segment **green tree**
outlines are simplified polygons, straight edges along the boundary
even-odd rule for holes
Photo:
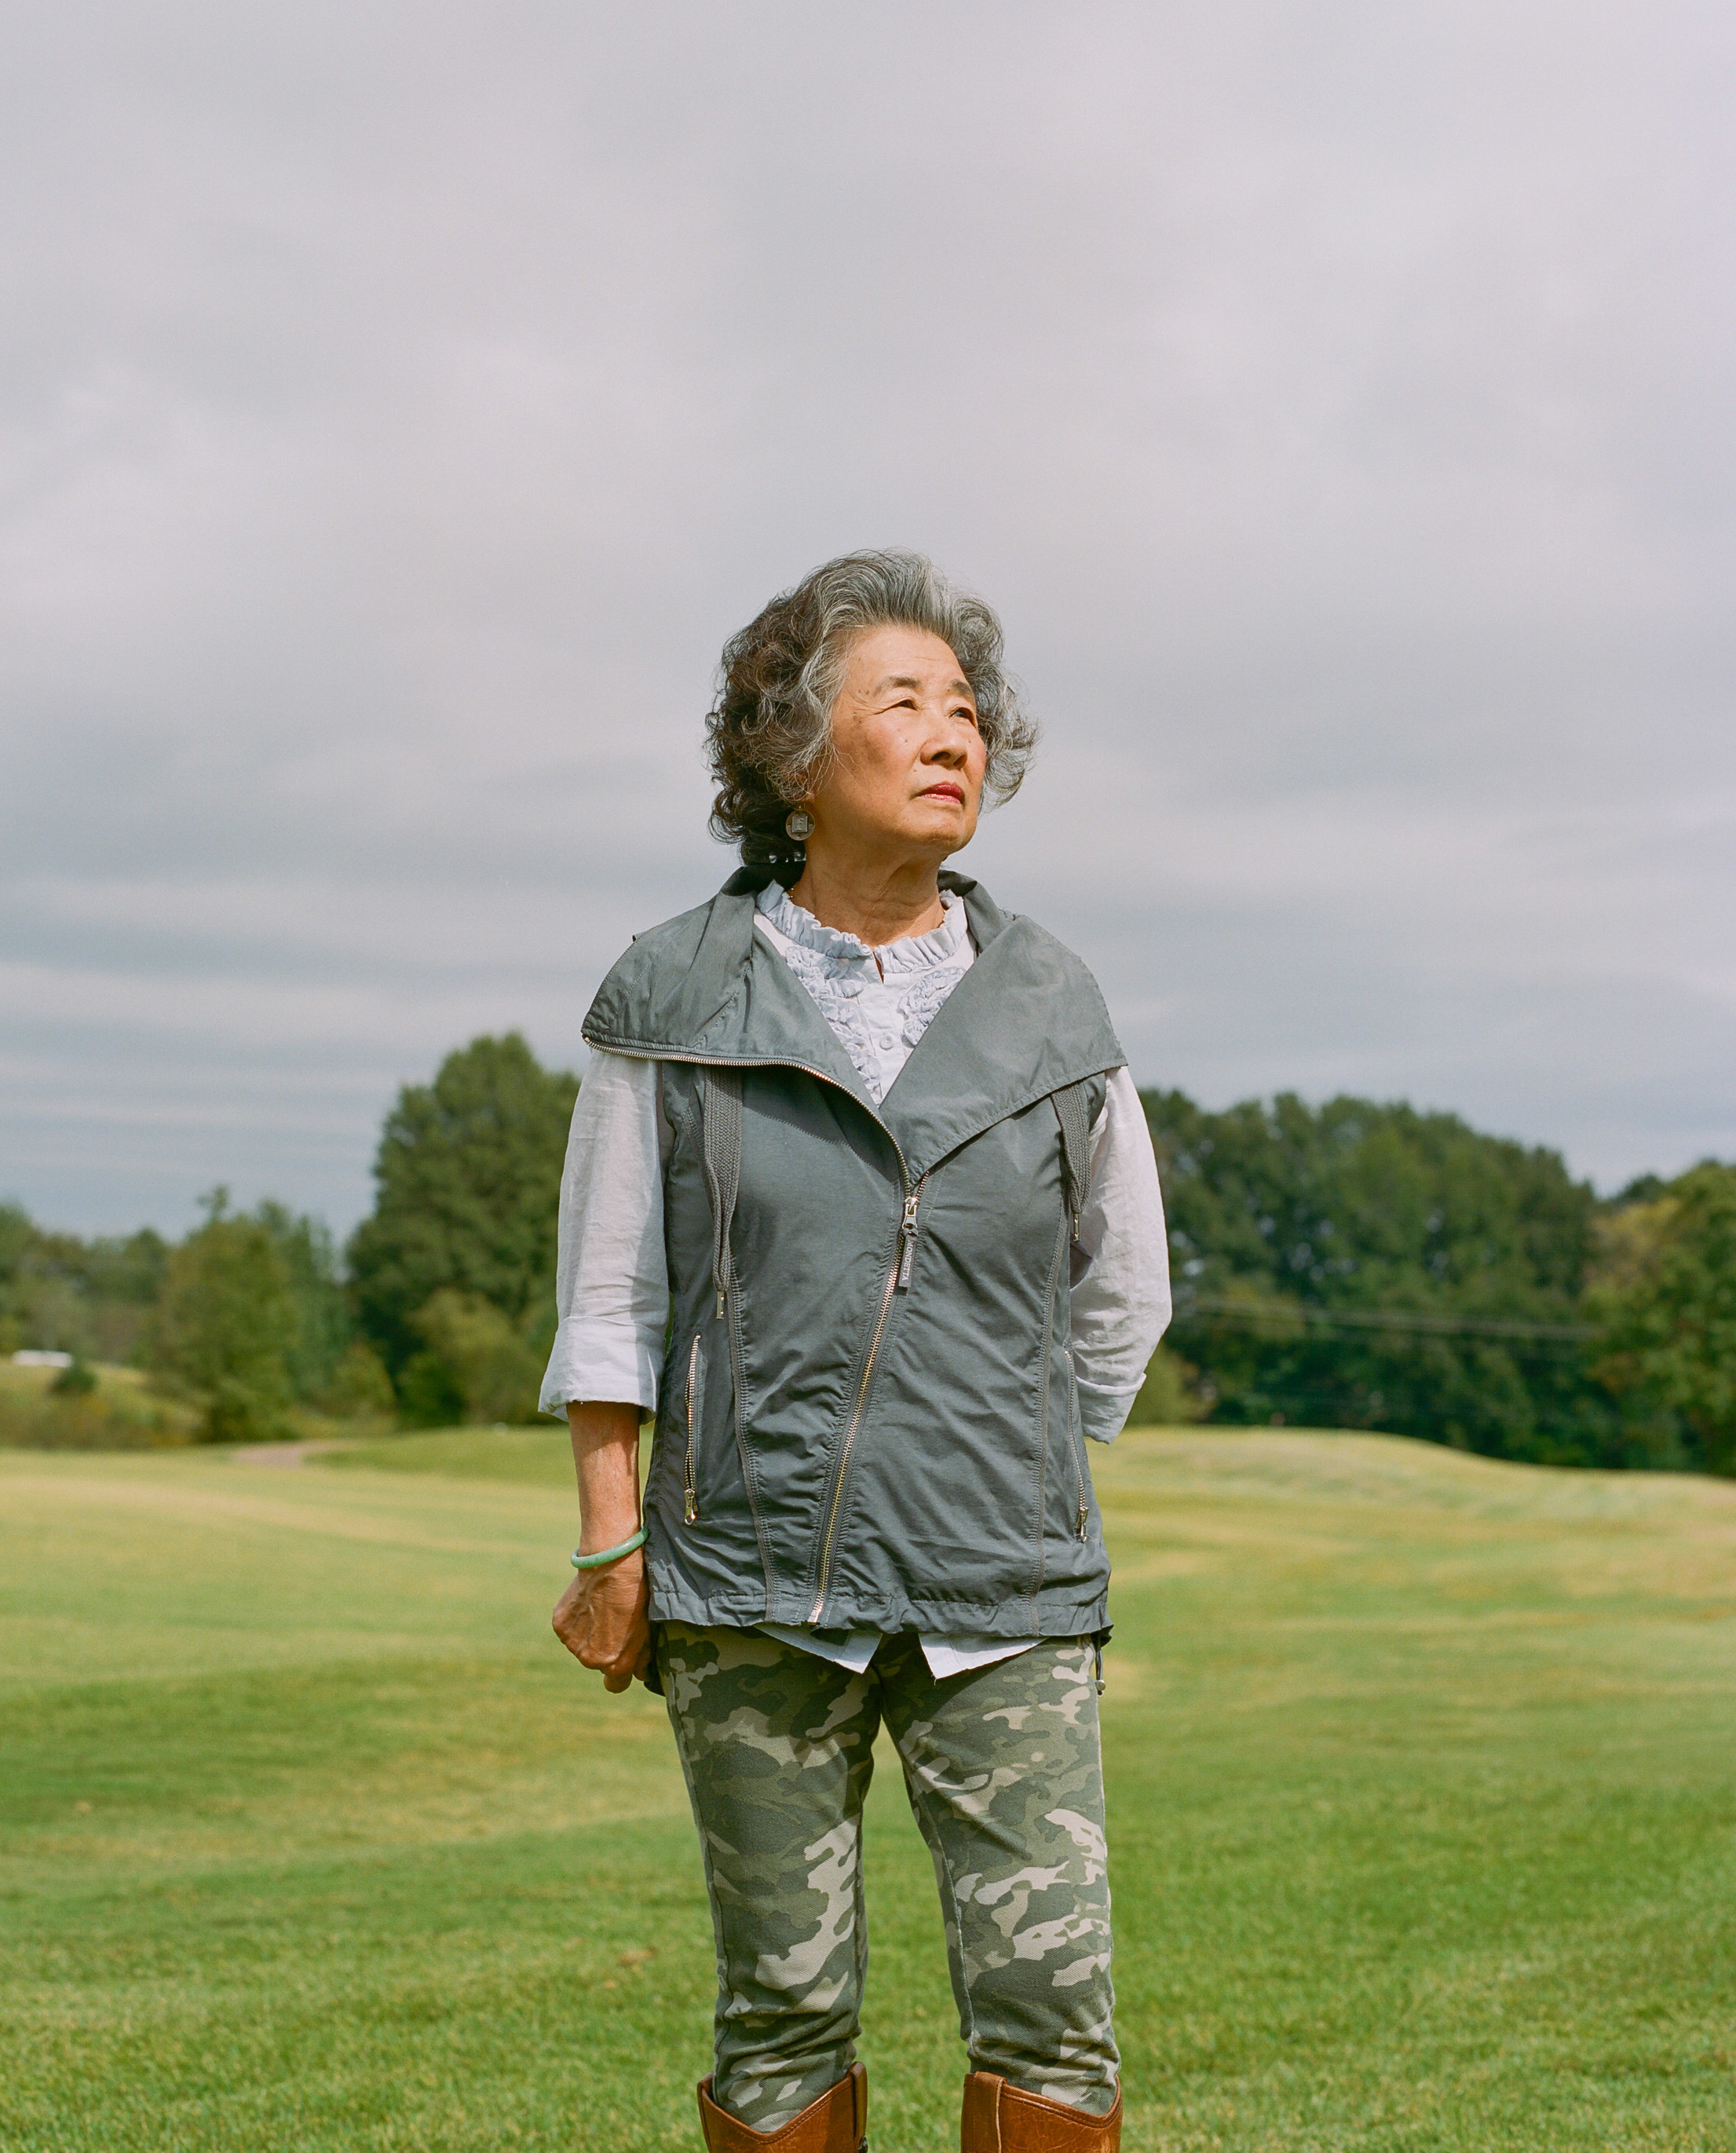
[[[349,1241],[349,1261],[354,1306],[362,1327],[380,1353],[412,1418],[452,1418],[467,1409],[463,1379],[418,1329],[423,1312],[442,1290],[489,1304],[517,1331],[545,1336],[552,1318],[559,1178],[578,1081],[570,1072],[544,1071],[520,1034],[480,1037],[446,1057],[430,1086],[405,1086],[386,1121],[375,1163],[377,1205]]]
[[[27,1213],[13,1202],[0,1202],[0,1353],[8,1354],[26,1344],[24,1315],[19,1291],[19,1273],[35,1234],[33,1225]]]
[[[322,1405],[331,1403],[338,1371],[355,1336],[355,1325],[339,1273],[338,1261],[330,1232],[323,1221],[309,1216],[292,1214],[282,1204],[267,1199],[252,1216],[270,1236],[296,1310],[293,1335],[285,1351],[286,1369],[293,1396],[301,1402]]]
[[[1143,1096],[1166,1196],[1177,1295],[1173,1346],[1201,1372],[1198,1389],[1214,1394],[1214,1418],[1383,1428],[1497,1454],[1565,1463],[1622,1462],[1627,1450],[1619,1420],[1572,1340],[1518,1339],[1357,1326],[1354,1319],[1389,1311],[1426,1319],[1574,1326],[1598,1208],[1593,1190],[1571,1178],[1558,1153],[1483,1135],[1453,1116],[1342,1097],[1312,1109],[1292,1094],[1209,1113],[1179,1092]],[[1309,1311],[1350,1317],[1338,1326],[1302,1320]]]
[[[216,1442],[267,1439],[284,1430],[284,1412],[293,1396],[289,1363],[299,1335],[296,1295],[271,1226],[259,1219],[227,1214],[227,1190],[219,1188],[203,1199],[207,1219],[170,1255],[150,1340],[150,1361],[158,1373],[203,1407],[203,1439]]]
[[[1723,1474],[1736,1474],[1736,1169],[1708,1160],[1665,1186],[1662,1194],[1616,1211],[1604,1222],[1587,1305],[1598,1323],[1595,1367],[1600,1379],[1621,1402],[1627,1416],[1656,1441],[1667,1438],[1672,1418],[1688,1433],[1687,1462]]]
[[[83,1245],[73,1236],[46,1234],[18,1205],[0,1205],[0,1321],[7,1351],[20,1346],[69,1351],[82,1360],[90,1353],[93,1343],[89,1301],[78,1263],[67,1257],[83,1254]]]
[[[99,1359],[122,1363],[136,1356],[165,1278],[169,1254],[169,1243],[154,1229],[145,1227],[126,1237],[99,1238],[81,1244],[73,1242],[66,1260],[79,1277],[89,1298],[95,1353]]]
[[[0,1351],[25,1346],[63,1349],[103,1361],[125,1361],[134,1356],[158,1295],[168,1254],[166,1242],[148,1228],[125,1239],[81,1239],[79,1236],[38,1228],[16,1204],[0,1205]]]

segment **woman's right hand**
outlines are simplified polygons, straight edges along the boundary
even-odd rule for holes
[[[578,1571],[552,1611],[552,1627],[563,1643],[585,1667],[603,1672],[605,1689],[615,1694],[627,1690],[634,1678],[644,1679],[650,1669],[651,1645],[649,1617],[649,1589],[643,1550],[639,1550],[598,1570]]]

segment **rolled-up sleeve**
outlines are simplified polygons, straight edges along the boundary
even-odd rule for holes
[[[1114,1071],[1091,1137],[1090,1188],[1072,1254],[1071,1341],[1084,1434],[1106,1443],[1118,1434],[1143,1382],[1148,1363],[1171,1317],[1171,1301],[1166,1227],[1155,1158],[1142,1104],[1128,1068]]]
[[[541,1410],[558,1416],[572,1401],[636,1403],[646,1417],[655,1413],[669,1300],[664,1234],[662,1168],[669,1143],[661,1110],[659,1067],[654,1061],[593,1051],[573,1112],[561,1186],[557,1285],[558,1328],[540,1395]]]

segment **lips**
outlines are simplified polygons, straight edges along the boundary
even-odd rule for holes
[[[965,797],[961,788],[949,783],[927,788],[917,797],[934,799],[945,799],[962,807]]]

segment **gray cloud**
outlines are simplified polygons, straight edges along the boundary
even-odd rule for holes
[[[6,344],[0,355],[1,1186],[69,1224],[181,1224],[213,1179],[355,1217],[379,1117],[396,1085],[476,1030],[521,1025],[544,1055],[577,1064],[588,994],[625,936],[716,885],[696,727],[722,636],[815,559],[864,542],[923,545],[995,599],[1049,737],[1036,775],[969,857],[1003,898],[1046,918],[1098,967],[1139,1076],[1223,1100],[1283,1087],[1408,1095],[1565,1150],[1606,1183],[1736,1145],[1736,918],[1730,104],[1736,28],[1713,7],[1078,8],[532,4],[11,10],[0,106]]]

